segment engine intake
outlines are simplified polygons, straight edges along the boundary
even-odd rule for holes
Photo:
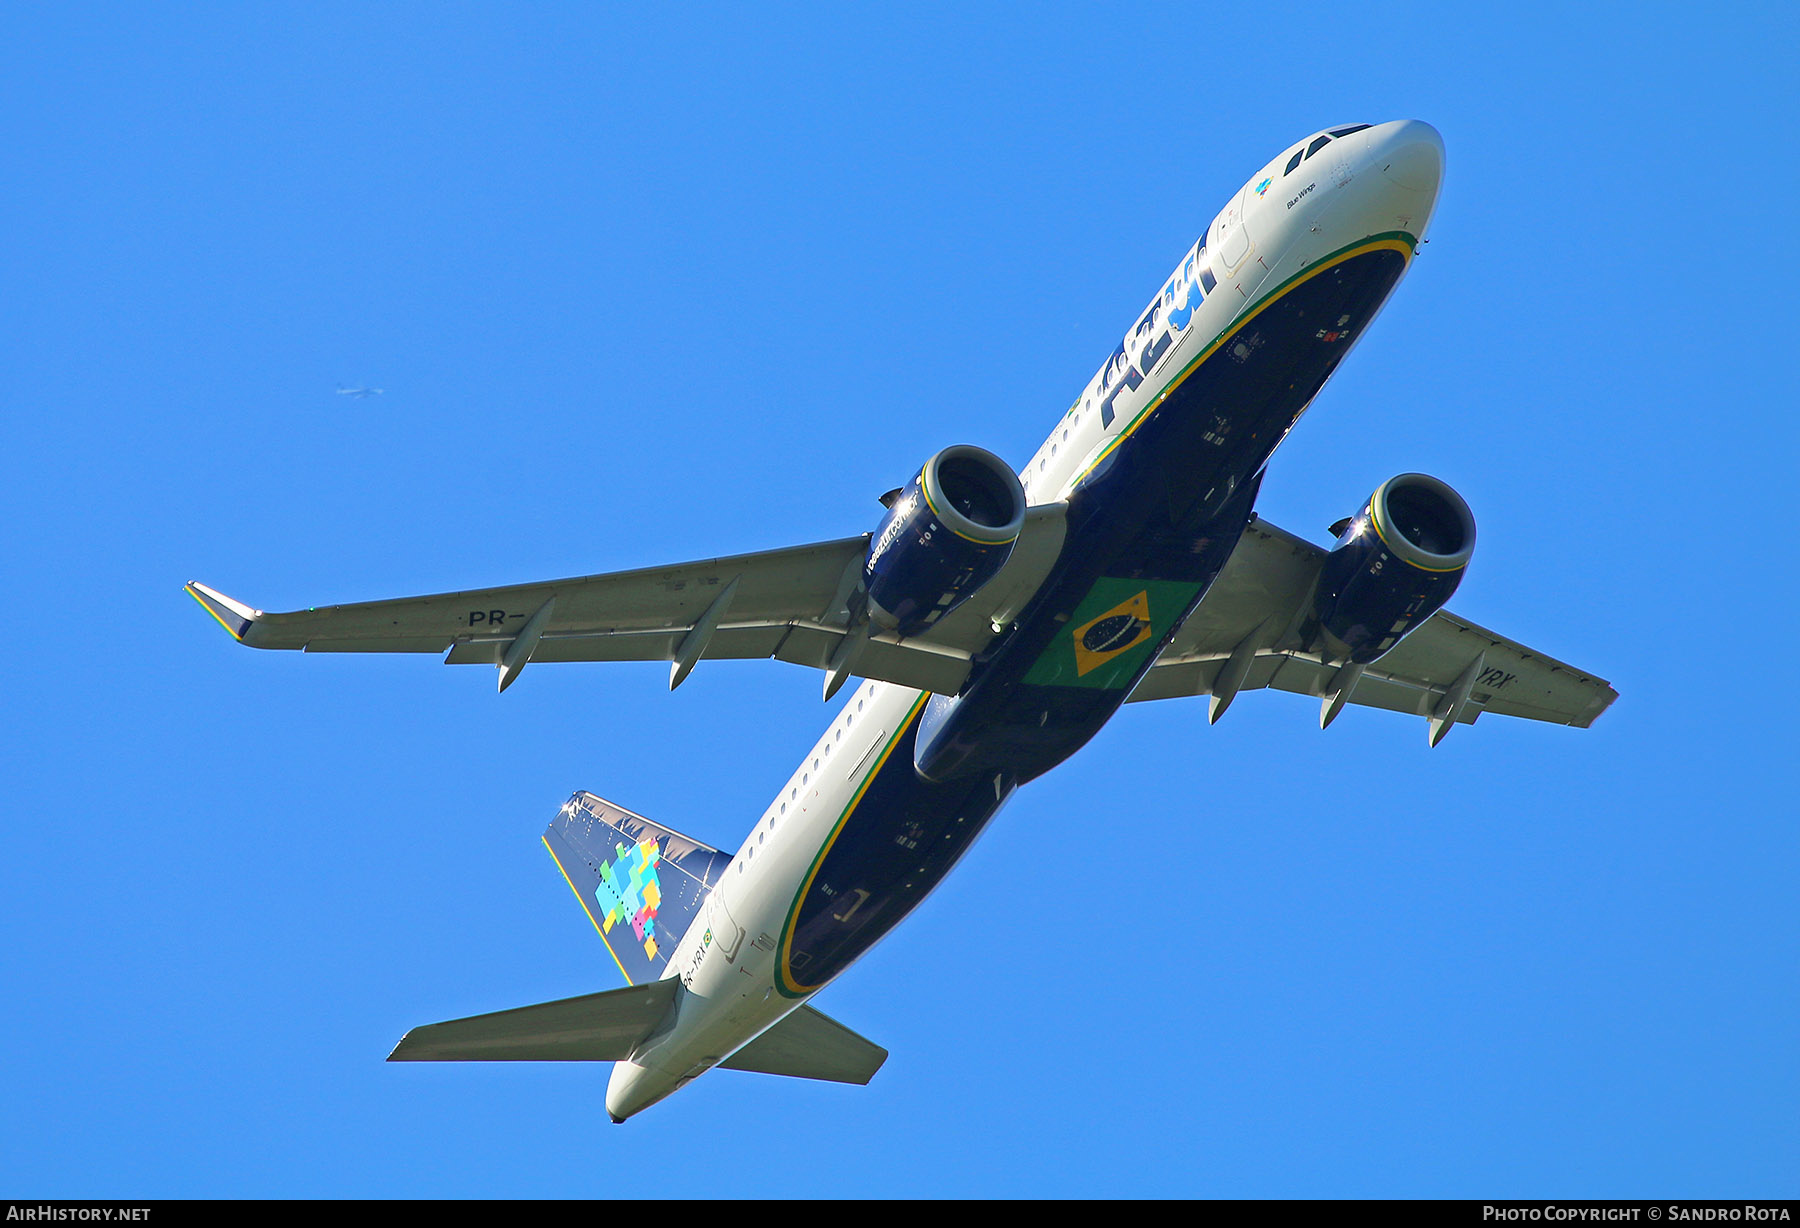
[[[1322,566],[1313,612],[1333,656],[1361,664],[1372,664],[1446,603],[1459,585],[1475,545],[1475,523],[1466,502],[1447,484],[1426,474],[1402,474],[1380,485],[1356,515],[1344,523],[1337,543]]]
[[[889,511],[870,541],[862,572],[873,622],[906,637],[925,630],[993,578],[1006,561],[1021,530],[1026,506],[1022,486],[1011,468],[987,450],[960,444],[935,453],[889,504]]]

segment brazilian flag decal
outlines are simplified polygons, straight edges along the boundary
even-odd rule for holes
[[[1102,578],[1095,583],[1068,621],[1067,628],[1050,644],[1023,679],[1028,685],[1075,686],[1109,689],[1125,686],[1141,667],[1148,652],[1199,593],[1200,585],[1184,582]]]
[[[1150,638],[1152,625],[1149,614],[1147,590],[1141,590],[1124,601],[1074,630],[1074,653],[1077,676],[1082,677]]]

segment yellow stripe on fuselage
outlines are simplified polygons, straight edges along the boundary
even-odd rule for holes
[[[784,927],[777,965],[778,974],[784,993],[799,995],[816,990],[818,986],[801,986],[790,974],[789,961],[798,912],[832,846],[874,780],[879,774],[901,739],[917,718],[931,695],[925,691],[914,703],[853,796],[817,855],[792,904]]]
[[[1415,242],[1401,231],[1387,235],[1353,245],[1292,277],[1258,303],[1255,307],[1222,333],[1188,364],[1158,393],[1151,397],[1127,426],[1069,483],[1074,486],[1090,474],[1128,438],[1158,405],[1207,360],[1277,300],[1319,274],[1358,256],[1377,250],[1395,250],[1410,264]]]
[[[1224,332],[1172,379],[1159,394],[1151,398],[1122,432],[1075,479],[1085,477],[1141,424],[1149,412],[1203,363],[1275,301],[1313,277],[1358,256],[1377,250],[1395,250],[1409,263],[1413,249],[1411,237],[1397,232],[1353,245],[1289,279]],[[782,992],[797,996],[814,991],[818,986],[802,986],[791,976],[790,961],[798,913],[834,843],[909,727],[915,722],[930,696],[927,692],[916,701],[861,784],[820,849],[789,910],[776,963]]]

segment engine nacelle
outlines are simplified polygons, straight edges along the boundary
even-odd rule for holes
[[[1445,482],[1417,473],[1399,475],[1380,485],[1358,513],[1344,524],[1337,543],[1323,564],[1312,613],[1325,634],[1332,656],[1365,665],[1374,662],[1445,604],[1459,585],[1475,543],[1475,523],[1466,502]]]
[[[943,449],[928,460],[917,475],[889,503],[889,512],[870,541],[862,572],[873,623],[903,636],[920,634],[990,580],[1005,563],[1022,528],[1026,504],[1023,490],[1015,473],[996,456],[978,447],[959,445]]]

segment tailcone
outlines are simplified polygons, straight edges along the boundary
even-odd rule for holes
[[[641,1065],[631,1060],[623,1060],[615,1063],[609,1080],[605,1098],[605,1109],[613,1124],[619,1124],[670,1095],[686,1082],[654,1067]]]

